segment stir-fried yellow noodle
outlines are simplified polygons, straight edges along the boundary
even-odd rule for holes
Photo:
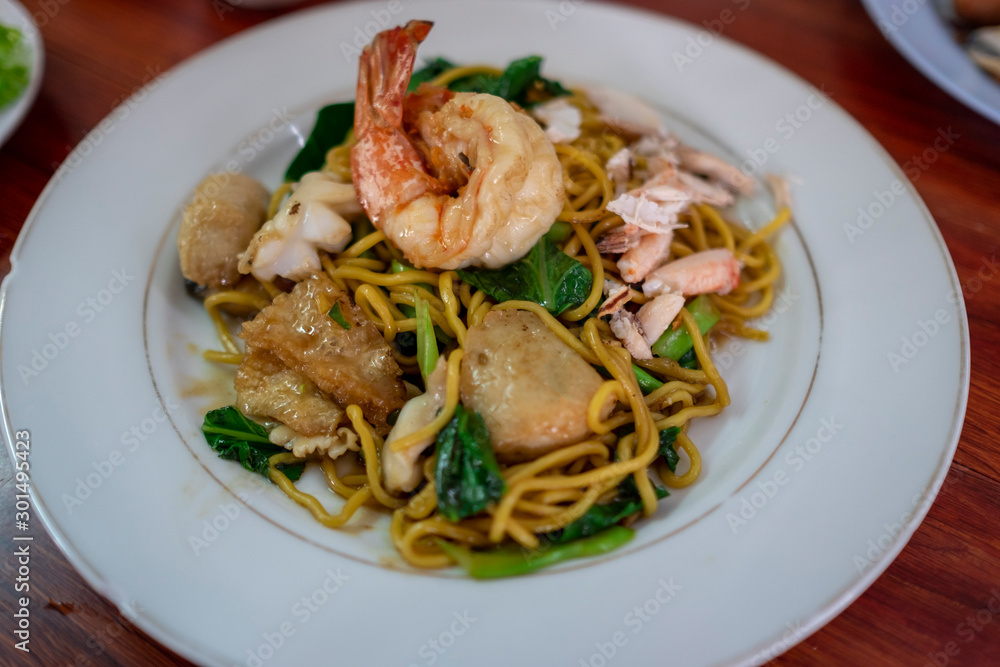
[[[437,568],[454,564],[449,544],[480,550],[507,543],[538,550],[550,534],[580,519],[596,504],[608,502],[625,482],[642,501],[631,511],[648,517],[655,511],[661,487],[680,489],[696,482],[702,470],[702,456],[688,432],[694,419],[718,415],[730,404],[729,390],[710,353],[722,336],[767,341],[768,334],[751,323],[770,309],[783,268],[768,239],[790,219],[787,207],[754,232],[724,217],[715,207],[693,203],[681,215],[668,248],[673,259],[712,249],[727,249],[741,265],[739,285],[726,294],[708,294],[719,322],[705,335],[689,308],[682,308],[671,327],[689,332],[695,361],[682,364],[669,358],[634,359],[598,313],[606,283],[628,285],[612,255],[599,251],[601,238],[627,228],[622,218],[607,209],[617,194],[643,185],[636,175],[627,183],[616,182],[606,167],[610,158],[635,141],[635,135],[609,125],[584,93],[575,92],[564,98],[581,113],[581,133],[575,140],[554,144],[565,195],[551,242],[588,269],[594,278],[588,293],[558,316],[533,301],[510,300],[499,303],[452,270],[412,268],[388,235],[362,216],[351,223],[353,235],[340,252],[319,252],[321,272],[350,298],[388,347],[408,383],[410,398],[427,391],[425,358],[402,352],[433,328],[441,355],[440,409],[421,427],[385,442],[386,419],[345,400],[338,427],[350,435],[350,448],[335,461],[320,450],[300,457],[290,451],[271,455],[266,473],[282,491],[328,528],[341,528],[363,508],[391,513],[390,537],[403,558],[414,567]],[[453,521],[440,512],[435,479],[435,452],[417,462],[421,479],[412,493],[398,493],[385,481],[382,458],[431,442],[462,409],[462,368],[473,336],[493,310],[532,312],[547,330],[605,378],[586,406],[588,436],[527,461],[499,465],[505,488],[498,501],[470,516]],[[260,312],[291,287],[285,279],[264,282],[248,278],[208,296],[203,303],[218,332],[220,348],[203,353],[207,360],[238,366],[248,354],[231,330],[237,321]],[[330,491],[344,500],[332,514],[322,500],[297,488],[286,467],[305,462],[318,463]],[[351,150],[357,140],[350,131],[342,143],[328,150],[323,170],[339,188],[352,181]],[[473,75],[500,76],[502,70],[474,65],[443,71],[430,84],[442,86]],[[672,428],[679,460],[673,470],[662,454],[661,433]],[[293,190],[289,183],[272,192],[267,219],[274,219]],[[654,298],[628,287],[631,303],[643,304]]]
[[[459,380],[466,338],[491,310],[525,310],[533,312],[552,333],[607,378],[591,400],[586,414],[591,436],[526,462],[499,466],[507,488],[498,502],[476,515],[452,522],[438,513],[433,454],[422,463],[423,485],[410,495],[393,495],[382,483],[381,459],[384,442],[372,420],[357,404],[346,407],[346,422],[358,437],[360,453],[350,452],[336,462],[317,454],[331,492],[345,499],[341,511],[332,515],[316,497],[298,490],[281,467],[299,461],[292,452],[273,455],[268,476],[293,500],[307,509],[326,527],[342,527],[362,506],[392,512],[390,536],[403,558],[415,567],[434,568],[453,564],[441,542],[479,549],[510,541],[533,550],[545,536],[582,517],[596,502],[607,501],[626,478],[632,477],[646,517],[658,505],[654,478],[670,489],[694,484],[702,470],[702,455],[688,434],[693,419],[718,415],[729,403],[729,389],[711,357],[712,341],[700,332],[692,314],[684,308],[673,325],[690,331],[698,368],[684,367],[668,358],[634,360],[596,312],[606,277],[621,280],[616,262],[598,251],[597,240],[624,224],[621,218],[606,209],[615,196],[615,184],[604,168],[609,158],[631,142],[631,137],[606,125],[584,96],[576,92],[568,99],[582,111],[582,133],[573,142],[555,145],[566,193],[559,220],[573,229],[559,242],[561,249],[593,272],[593,286],[584,303],[555,317],[539,304],[520,300],[498,303],[462,279],[457,271],[398,269],[402,255],[383,232],[372,229],[367,221],[354,223],[355,239],[343,252],[322,254],[321,263],[328,278],[345,290],[390,346],[407,379],[419,385],[418,358],[402,354],[392,342],[419,327],[413,310],[424,307],[440,338],[449,342],[441,347],[447,375],[444,406],[430,424],[388,445],[396,453],[436,435],[451,419],[459,402]],[[714,248],[728,248],[742,265],[739,286],[727,294],[709,297],[722,316],[711,335],[767,340],[767,332],[753,327],[750,321],[768,312],[783,269],[767,239],[790,219],[786,208],[755,232],[729,220],[710,205],[694,204],[682,214],[670,248],[675,258]],[[205,300],[205,307],[218,329],[221,350],[204,353],[211,360],[238,365],[243,355],[220,308],[233,305],[252,312],[264,308],[279,290],[269,283],[251,292],[231,288]],[[327,154],[324,170],[348,182],[353,134]],[[660,431],[677,426],[676,446],[680,460],[674,472],[660,456]],[[659,386],[643,392],[634,367],[653,377]],[[466,68],[439,76],[440,84],[483,70]],[[283,186],[272,196],[271,216],[277,211],[290,188]],[[644,303],[647,297],[633,291],[633,302]],[[616,406],[610,414],[601,410],[611,399]]]

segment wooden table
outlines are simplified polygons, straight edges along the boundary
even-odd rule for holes
[[[971,111],[931,84],[888,45],[856,0],[634,0],[638,4],[699,24],[719,18],[727,7],[746,7],[725,29],[725,36],[750,46],[831,93],[902,164],[931,146],[939,129],[951,127],[961,136],[915,183],[946,239],[965,291],[972,342],[972,381],[966,425],[945,487],[908,546],[877,582],[839,617],[776,660],[777,665],[1000,665],[1000,616],[988,610],[1000,608],[1000,407],[1000,292],[996,260],[1000,233],[1000,127]],[[282,12],[233,9],[216,0],[25,0],[24,5],[37,16],[46,43],[47,65],[41,93],[23,124],[0,151],[0,276],[9,272],[9,254],[20,227],[49,178],[74,147],[113,107],[150,78],[205,48]],[[47,535],[38,534],[32,559],[32,651],[29,656],[12,648],[15,563],[5,546],[0,589],[0,662],[7,664],[62,665],[167,665],[187,663],[142,634],[82,580]],[[0,455],[0,534],[14,535],[14,484],[10,461]]]

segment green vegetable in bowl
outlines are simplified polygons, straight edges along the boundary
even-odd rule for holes
[[[5,107],[21,96],[28,85],[30,77],[28,64],[29,60],[29,50],[23,39],[22,31],[10,26],[0,24],[0,108]]]

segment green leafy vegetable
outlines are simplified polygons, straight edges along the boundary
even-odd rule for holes
[[[569,91],[558,82],[544,78],[540,74],[542,62],[541,56],[529,56],[511,62],[500,75],[479,73],[457,79],[446,85],[450,90],[461,92],[474,92],[491,94],[526,107],[559,96],[570,95]],[[457,65],[441,57],[428,61],[427,65],[413,74],[408,87],[408,91],[413,91],[422,83],[430,81]]]
[[[569,91],[557,82],[543,78],[540,74],[542,60],[541,56],[529,56],[511,62],[500,76],[482,73],[454,81],[449,87],[451,90],[487,93],[498,96],[508,101],[515,102],[522,106],[528,106],[552,97],[569,94]]]
[[[697,370],[699,367],[696,353],[692,345],[692,347],[678,359],[678,364],[683,368],[691,370]]]
[[[554,564],[576,558],[602,555],[620,547],[632,539],[635,533],[632,529],[620,526],[614,526],[597,534],[565,544],[549,544],[545,551],[527,552],[523,548],[511,546],[489,551],[475,551],[441,540],[437,541],[440,548],[473,577],[483,579],[524,575]]]
[[[666,463],[672,472],[676,472],[676,466],[679,461],[679,457],[675,447],[676,438],[680,431],[679,427],[670,427],[659,431],[659,447],[658,451],[660,455],[664,456]]]
[[[433,372],[439,355],[433,323],[429,314],[429,305],[416,294],[415,299],[416,306],[415,311],[417,323],[416,336],[417,358],[419,368],[424,381]]]
[[[416,355],[416,332],[397,332],[396,338],[402,353],[408,356]],[[434,335],[439,343],[446,346],[452,342],[452,338],[447,335],[436,323],[433,327]],[[416,269],[394,258],[391,263],[391,273],[399,273],[403,271],[411,271]],[[417,311],[415,307],[401,303],[396,306],[406,318],[416,318]],[[424,283],[415,283],[414,287],[422,288],[433,294],[436,290],[431,285]],[[408,352],[404,352],[402,346],[407,346]]]
[[[453,418],[440,433],[436,442],[437,455],[435,475],[439,512],[449,520],[454,521],[475,514],[500,499],[506,487],[493,453],[488,432],[482,419],[478,413],[458,405]]]
[[[4,107],[20,97],[28,85],[30,79],[28,66],[29,58],[29,52],[23,40],[22,33],[16,28],[0,24],[0,107]]]
[[[655,356],[669,358],[677,361],[694,345],[687,328],[683,325],[675,329],[668,328],[652,346],[652,350]],[[689,311],[702,334],[706,333],[719,321],[721,314],[711,301],[708,296],[703,294],[696,298],[684,307]]]
[[[556,244],[562,243],[570,238],[574,233],[572,224],[564,221],[555,221],[544,237],[551,243]]]
[[[346,319],[341,311],[340,303],[336,302],[328,312],[328,316],[332,319],[344,329],[347,330],[351,328],[350,324]]]
[[[298,182],[305,173],[320,169],[325,162],[327,153],[330,149],[343,143],[349,131],[353,130],[354,116],[354,102],[327,105],[318,112],[316,123],[308,139],[288,168],[285,175],[285,182]]]
[[[397,259],[393,259],[390,266],[390,271],[394,274],[406,271],[413,271],[418,270],[413,267]],[[425,283],[415,283],[414,286],[422,288],[433,294],[435,290],[435,288],[429,284]]]
[[[610,503],[592,506],[583,516],[559,531],[555,531],[546,535],[549,540],[555,543],[565,543],[595,534],[606,529],[642,509],[643,504],[638,492],[633,476],[629,475],[619,484],[616,498]],[[664,489],[654,486],[657,498],[664,498],[670,494]]]
[[[269,441],[267,431],[260,425],[247,418],[233,405],[208,412],[205,417],[202,430],[210,447],[223,459],[239,461],[245,469],[268,477],[268,460],[272,455],[287,452],[284,448],[273,444]],[[301,475],[304,464],[283,467],[283,471],[288,478],[294,481]]]
[[[400,353],[406,356],[414,356],[417,351],[417,340],[416,333],[412,331],[398,331],[393,341]]]
[[[664,383],[650,374],[639,366],[633,364],[632,368],[637,380],[640,389],[644,395],[648,394],[662,386]]]
[[[637,380],[640,389],[643,394],[647,395],[665,384],[650,374],[639,366],[633,363],[632,368]],[[595,370],[603,377],[608,379],[612,379],[610,372],[603,366],[594,366]]]
[[[555,316],[583,303],[589,295],[593,280],[592,272],[581,263],[563,252],[543,236],[524,258],[499,269],[459,269],[458,273],[461,279],[500,302],[511,300],[526,300],[540,304]]]
[[[439,57],[428,61],[426,65],[412,74],[407,90],[410,92],[415,91],[420,84],[430,81],[444,72],[456,67],[456,65],[445,59]]]

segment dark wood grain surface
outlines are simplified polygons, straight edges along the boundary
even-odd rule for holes
[[[952,127],[961,137],[913,180],[946,239],[965,292],[972,346],[971,390],[965,427],[947,482],[925,520],[901,555],[864,595],[833,621],[774,661],[779,665],[1000,665],[1000,424],[1000,272],[996,268],[1000,222],[1000,127],[973,112],[934,86],[892,49],[855,0],[634,0],[635,4],[699,24],[719,18],[728,7],[745,7],[725,29],[725,35],[767,55],[815,85],[823,87],[877,139],[901,166],[931,146],[939,129]],[[90,129],[148,79],[213,44],[283,12],[226,7],[218,0],[27,0],[22,3],[36,16],[46,43],[47,64],[42,89],[22,126],[0,150],[0,276],[8,273],[11,248],[30,209],[55,170]],[[0,582],[0,665],[165,665],[188,664],[137,630],[77,574],[50,537],[36,530],[31,563],[31,653],[14,650],[15,564],[13,553],[15,487],[10,460],[0,455],[0,536],[5,536]]]

